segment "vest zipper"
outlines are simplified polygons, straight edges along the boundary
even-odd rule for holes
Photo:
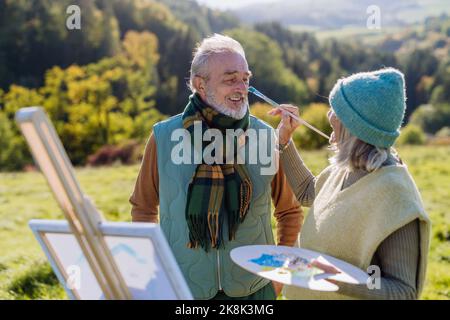
[[[220,260],[219,251],[217,248],[217,265],[218,269],[216,270],[218,270],[217,275],[218,273],[218,280],[219,290],[222,291],[221,279],[220,268]]]

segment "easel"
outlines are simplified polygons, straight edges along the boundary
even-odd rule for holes
[[[62,144],[54,128],[42,108],[38,107],[21,108],[16,114],[16,120],[32,152],[33,157],[43,173],[51,189],[69,224],[71,231],[75,236],[103,292],[106,299],[123,300],[132,298],[127,286],[112,256],[100,231],[100,224],[106,220],[88,198],[84,196],[76,179],[73,168]]]

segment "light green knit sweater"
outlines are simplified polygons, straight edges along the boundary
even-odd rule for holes
[[[420,266],[420,235],[419,228],[421,222],[417,219],[406,224],[386,237],[377,248],[371,260],[369,265],[378,265],[381,270],[381,289],[371,290],[365,285],[352,285],[340,283],[337,295],[330,295],[331,299],[344,297],[360,299],[416,299],[421,288],[418,288],[419,271],[423,272],[423,265]],[[287,174],[288,180],[296,196],[302,205],[311,207],[316,196],[316,187],[317,180],[305,165],[292,143],[281,155],[281,162]],[[347,188],[369,173],[359,170],[345,175],[342,186],[342,190]],[[303,296],[307,298],[326,298],[319,292],[304,291],[304,295],[297,289],[287,288],[284,292],[294,298]],[[289,293],[294,290],[295,294]]]

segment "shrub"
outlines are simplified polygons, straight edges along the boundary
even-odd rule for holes
[[[423,105],[417,108],[412,114],[409,122],[420,127],[421,127],[423,131],[430,134],[434,134],[442,128],[446,126],[450,126],[450,104],[443,104],[435,105],[430,104],[426,105]]]
[[[450,145],[450,127],[448,126],[441,128],[430,141],[429,144],[432,145]]]
[[[251,106],[250,110],[251,114],[260,119],[266,122],[274,128],[278,128],[277,127],[280,121],[280,116],[271,116],[266,113],[273,109],[270,105],[263,103],[256,103]]]
[[[8,118],[3,112],[0,112],[0,171],[5,171],[18,170],[22,169],[25,165],[31,163],[31,157],[28,151],[28,149],[23,137],[18,134],[17,130],[14,129],[15,124],[11,121]]]
[[[305,108],[300,107],[300,116],[306,121],[323,132],[329,135],[332,130],[329,124],[327,114],[329,107],[324,104],[312,104]],[[312,149],[317,149],[328,144],[328,140],[305,126],[301,125],[293,134],[293,139],[297,148]],[[254,103],[251,108],[251,112],[253,115],[266,122],[274,128],[277,128],[280,121],[280,116],[271,116],[266,113],[272,109],[271,106],[261,103]]]
[[[446,127],[441,128],[436,134],[435,136],[438,137],[450,137],[450,126],[446,126]]]
[[[326,134],[330,136],[332,129],[329,123],[327,115],[329,108],[328,106],[324,104],[315,103],[308,106],[304,111],[300,107],[300,116],[307,122]],[[303,125],[301,125],[296,131],[293,136],[293,139],[297,147],[297,148],[312,149],[317,149],[322,147],[328,145],[328,140],[322,136]]]
[[[94,154],[90,155],[87,160],[87,165],[92,166],[110,165],[114,163],[119,162],[123,164],[131,164],[139,162],[142,158],[141,150],[143,150],[142,146],[135,140],[131,140],[117,146],[111,145],[106,145],[97,150]]]
[[[50,266],[47,262],[39,260],[35,262],[35,264],[29,267],[16,277],[12,279],[8,287],[8,291],[13,295],[15,299],[60,298],[64,293],[63,289],[59,284],[58,280]]]
[[[398,139],[398,144],[401,145],[421,145],[425,143],[426,141],[426,136],[422,129],[418,126],[413,124],[409,124],[402,130],[399,138]]]

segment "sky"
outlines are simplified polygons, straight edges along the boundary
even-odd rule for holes
[[[207,5],[208,6],[212,8],[223,9],[233,9],[251,4],[258,3],[278,2],[281,0],[197,0],[198,3]]]

